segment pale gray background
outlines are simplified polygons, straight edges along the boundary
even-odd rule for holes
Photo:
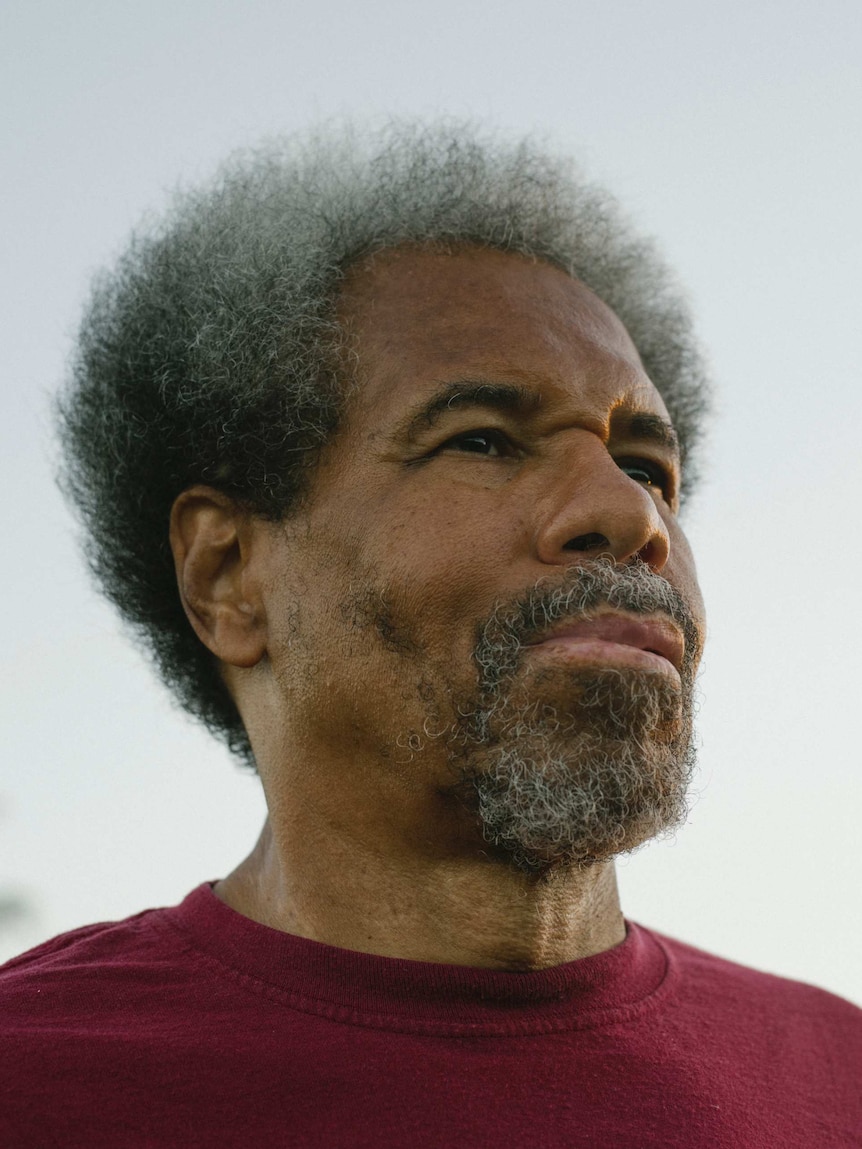
[[[862,7],[857,0],[578,2],[563,0],[397,3],[152,0],[140,2],[6,2],[2,13],[3,219],[2,539],[3,772],[0,781],[0,946],[4,955],[75,925],[177,900],[194,884],[224,874],[250,848],[264,811],[256,780],[237,771],[219,747],[178,715],[89,586],[75,546],[73,524],[54,487],[46,396],[60,379],[90,274],[117,251],[143,211],[160,206],[173,183],[201,178],[232,148],[330,116],[456,113],[517,132],[540,132],[615,190],[645,230],[656,235],[688,285],[721,390],[707,485],[688,516],[712,623],[702,685],[700,798],[675,843],[649,847],[620,867],[627,915],[734,959],[817,983],[862,1002],[859,911],[860,867],[860,516],[862,188]]]

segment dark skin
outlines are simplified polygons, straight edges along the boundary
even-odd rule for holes
[[[465,248],[456,253],[410,248],[382,253],[352,272],[341,295],[341,317],[353,336],[360,374],[342,427],[324,453],[306,504],[283,524],[265,523],[208,486],[189,489],[175,501],[170,529],[182,600],[198,636],[219,659],[253,742],[270,814],[254,852],[215,891],[242,914],[276,928],[345,948],[419,960],[507,969],[543,968],[608,949],[625,937],[612,862],[527,876],[489,852],[471,815],[446,795],[453,774],[444,739],[433,737],[451,718],[452,698],[476,685],[472,653],[477,626],[500,600],[511,602],[542,579],[552,582],[568,567],[604,552],[623,564],[637,556],[684,593],[703,629],[703,611],[691,552],[677,520],[679,468],[673,442],[655,431],[668,414],[621,322],[587,287],[547,264],[497,252]],[[567,656],[558,649],[544,652],[543,674],[527,674],[517,687],[545,704],[560,705],[567,681],[554,662]],[[638,664],[630,646],[575,656],[628,668]],[[444,395],[423,417],[422,404]]]

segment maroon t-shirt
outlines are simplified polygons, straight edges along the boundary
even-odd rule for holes
[[[375,957],[291,936],[250,921],[226,906],[204,884],[174,908],[147,911],[122,922],[90,926],[58,937],[0,968],[0,1147],[20,1149],[180,1146],[184,1149],[271,1146],[382,1149],[649,1149],[819,1149],[862,1146],[862,1011],[824,991],[738,966],[629,923],[626,940],[610,951],[539,972],[513,973]]]

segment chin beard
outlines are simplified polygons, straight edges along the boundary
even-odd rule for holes
[[[541,875],[563,867],[584,868],[606,861],[682,825],[688,812],[687,793],[696,760],[693,740],[694,678],[701,641],[691,612],[675,588],[641,564],[620,571],[601,561],[571,572],[566,585],[550,592],[538,587],[523,601],[504,614],[499,609],[480,631],[475,654],[480,673],[479,694],[460,701],[450,744],[451,761],[459,779],[451,791],[470,809],[492,854],[523,873]],[[673,617],[685,634],[686,655],[677,683],[661,672],[611,668],[546,670],[526,676],[519,675],[524,644],[540,629],[562,618],[585,617],[602,601],[638,613],[661,611]]]
[[[561,716],[545,707],[541,715],[523,712],[506,720],[507,705],[501,705],[495,717],[503,722],[500,734],[484,747],[463,745],[458,794],[477,816],[485,841],[497,857],[524,873],[542,873],[565,866],[583,868],[611,859],[683,824],[687,813],[687,792],[695,762],[691,713],[681,694],[659,675],[609,670],[582,677],[576,687],[579,697],[569,713]]]

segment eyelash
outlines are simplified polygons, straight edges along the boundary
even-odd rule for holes
[[[644,482],[646,486],[659,488],[664,497],[668,497],[672,484],[671,477],[666,467],[656,461],[637,456],[626,456],[614,460],[623,472],[628,469],[640,471],[643,475],[642,479],[630,476],[636,482]],[[510,457],[516,454],[518,449],[509,436],[502,431],[494,428],[479,428],[452,437],[444,442],[439,449],[456,448],[458,444],[470,441],[486,440],[490,445],[498,447],[499,455],[490,457]],[[488,456],[486,452],[468,451],[464,453]]]

